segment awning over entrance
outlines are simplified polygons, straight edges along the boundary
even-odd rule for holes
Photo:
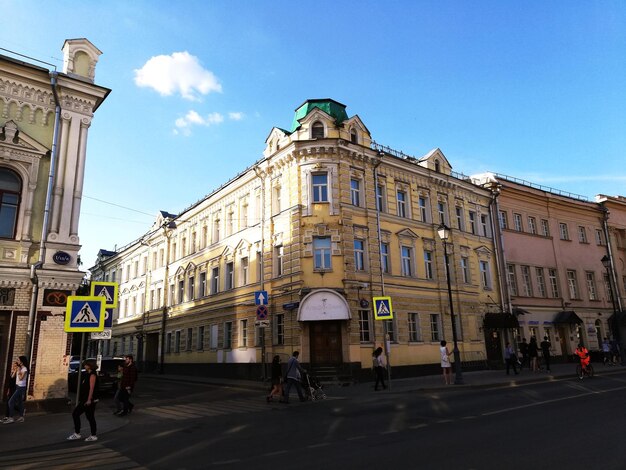
[[[528,314],[529,312],[519,307],[513,307],[512,309],[512,313],[515,315],[521,315]]]
[[[556,315],[553,321],[555,324],[559,323],[564,324],[562,323],[569,324],[583,324],[583,322],[574,311],[559,311]]]
[[[483,322],[484,328],[500,329],[515,328],[519,328],[519,322],[515,316],[506,312],[501,312],[497,313],[486,313]]]
[[[300,304],[298,312],[298,321],[312,321],[335,320],[348,320],[351,318],[350,309],[346,300],[342,295],[330,289],[319,289],[313,291],[303,298]]]

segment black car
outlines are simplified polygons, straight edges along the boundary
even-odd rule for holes
[[[123,366],[125,362],[123,357],[108,357],[102,359],[100,367],[97,371],[98,375],[99,393],[115,393],[118,387],[118,380],[117,376],[118,372],[118,366]],[[68,373],[68,391],[74,393],[76,392],[78,376],[78,368],[80,361],[71,361]],[[97,360],[94,358],[87,358],[90,360]],[[82,373],[85,373],[85,369],[82,369]]]

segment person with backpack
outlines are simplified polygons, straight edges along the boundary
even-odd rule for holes
[[[84,440],[87,442],[97,441],[97,425],[95,417],[95,411],[98,400],[98,385],[97,366],[96,361],[92,359],[84,360],[83,366],[85,371],[81,378],[78,403],[72,413],[75,432],[68,437],[67,440],[79,440],[83,438],[80,433],[81,427],[81,420],[80,416],[84,413],[90,425],[91,434]]]

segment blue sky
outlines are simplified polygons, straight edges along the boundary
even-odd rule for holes
[[[96,70],[96,82],[113,90],[96,114],[90,132],[80,231],[84,268],[92,265],[99,247],[109,249],[128,243],[148,230],[158,209],[178,213],[260,158],[271,127],[289,127],[295,108],[308,98],[332,98],[347,105],[348,115],[359,114],[376,141],[418,157],[439,146],[457,171],[467,174],[494,171],[590,197],[598,193],[626,195],[626,3],[619,1],[326,1],[304,2],[282,1],[66,1],[0,0],[3,17],[0,46],[62,66],[61,46],[66,38],[86,37],[103,52]],[[98,200],[136,209],[130,211]]]

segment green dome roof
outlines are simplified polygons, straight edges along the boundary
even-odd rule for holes
[[[346,106],[332,99],[327,98],[325,99],[310,99],[306,101],[296,109],[290,132],[294,132],[300,125],[299,121],[310,113],[314,108],[318,108],[335,118],[336,123],[339,124],[348,119],[346,111],[345,112]]]

